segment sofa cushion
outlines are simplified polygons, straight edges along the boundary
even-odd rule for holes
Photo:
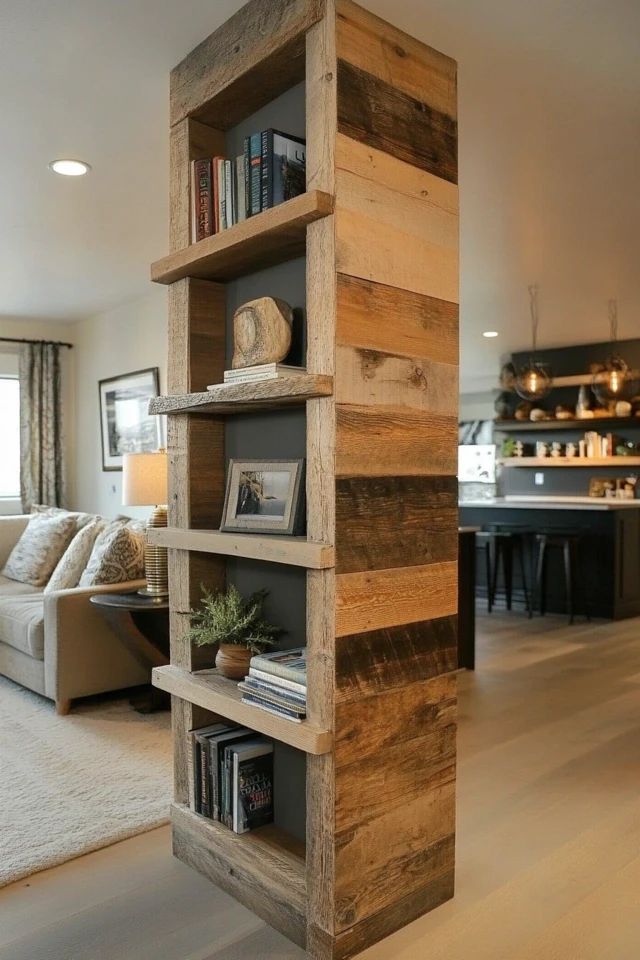
[[[4,597],[8,596],[42,594],[42,588],[34,586],[30,584],[25,584],[6,577],[0,574],[0,600]]]
[[[73,588],[77,586],[90,558],[96,539],[105,527],[107,522],[96,517],[80,529],[75,535],[56,567],[44,591],[48,594],[54,591]]]
[[[0,641],[38,660],[44,659],[44,599],[42,594],[5,597],[0,599]]]
[[[17,581],[35,586],[44,586],[48,581],[55,568],[77,530],[75,518],[71,515],[60,515],[34,514],[30,519],[24,531],[12,551],[2,572],[4,576]]]
[[[108,526],[97,536],[88,564],[79,581],[79,586],[83,587],[123,582],[139,579],[144,573],[144,538],[128,526],[116,521]]]
[[[43,514],[49,516],[58,516],[62,515],[71,516],[76,520],[76,528],[78,531],[93,520],[98,519],[97,515],[84,512],[70,511],[64,508],[54,507],[43,504],[31,504],[30,514]]]

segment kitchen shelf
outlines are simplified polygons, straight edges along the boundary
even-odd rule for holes
[[[223,677],[214,669],[203,670],[192,673],[173,664],[152,669],[152,681],[154,686],[204,709],[273,738],[312,755],[321,755],[332,751],[332,732],[315,726],[307,720],[297,723],[271,714],[256,707],[241,702],[242,694],[236,682]]]
[[[603,429],[611,430],[620,427],[640,428],[640,417],[628,417],[606,418],[602,417],[590,419],[552,420],[539,421],[499,420],[494,421],[494,429],[503,432],[515,433],[519,432],[561,430],[578,430],[583,431]]]
[[[320,397],[332,396],[333,390],[333,378],[327,375],[311,374],[300,374],[295,376],[256,383],[235,384],[228,386],[219,385],[213,389],[202,392],[180,395],[169,395],[153,398],[149,404],[149,413],[156,415],[161,414],[208,413],[216,415],[232,415],[303,404],[308,400]]]
[[[334,200],[330,194],[317,190],[311,190],[163,258],[151,265],[151,281],[168,284],[187,277],[224,281],[303,255],[305,251],[307,224],[333,213]]]
[[[174,853],[182,860],[225,889],[268,922],[276,926],[299,945],[304,946],[306,935],[306,890],[304,845],[274,826],[266,826],[244,834],[237,834],[220,823],[200,816],[183,804],[173,804],[171,808]]]
[[[507,468],[524,467],[596,467],[613,466],[617,467],[640,466],[640,456],[612,456],[614,457],[598,458],[576,457],[572,458],[562,457],[516,457],[499,459],[498,463]]]
[[[293,537],[270,534],[266,535],[165,527],[166,528],[148,528],[147,537],[150,544],[172,548],[249,559],[255,559],[318,570],[332,568],[335,564],[335,548],[330,544],[309,540],[305,537]]]

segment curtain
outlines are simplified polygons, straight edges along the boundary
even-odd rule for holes
[[[62,507],[64,499],[64,475],[62,446],[60,349],[57,345],[46,343],[28,343],[21,347],[19,365],[20,401],[21,481],[21,498],[24,511],[28,512],[32,504],[37,503]]]

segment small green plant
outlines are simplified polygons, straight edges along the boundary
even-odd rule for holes
[[[274,645],[275,641],[285,631],[263,619],[262,614],[267,591],[263,590],[253,593],[248,599],[243,598],[235,586],[231,585],[226,592],[213,593],[202,585],[203,599],[201,609],[191,611],[188,639],[197,646],[220,644],[230,644],[247,647],[251,652],[257,654]]]

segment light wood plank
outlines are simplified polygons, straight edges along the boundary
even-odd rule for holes
[[[309,191],[196,243],[189,245],[151,265],[151,280],[163,284],[171,284],[187,276],[219,281],[227,281],[248,272],[264,268],[298,256],[305,251],[306,227],[310,223],[333,212],[333,197],[320,191]]]
[[[457,464],[457,417],[415,411],[408,416],[406,410],[400,407],[375,407],[351,405],[338,405],[337,411],[336,476],[387,476],[456,475]]]
[[[149,404],[149,412],[153,414],[168,415],[187,413],[207,413],[220,416],[302,404],[315,397],[332,395],[333,389],[333,378],[322,375],[300,374],[291,377],[256,383],[243,383],[226,386],[220,385],[210,390],[182,395],[160,396],[151,400]]]
[[[332,567],[335,562],[335,550],[330,544],[311,541],[303,537],[294,537],[221,532],[217,530],[205,530],[174,528],[153,528],[148,531],[147,538],[150,543],[175,549],[217,554],[226,556],[260,560],[321,570]]]
[[[338,575],[336,579],[336,635],[340,637],[402,624],[452,615],[457,612],[457,563],[454,561],[434,564]]]
[[[197,705],[204,709],[288,744],[307,753],[322,754],[331,751],[332,737],[330,732],[319,728],[307,721],[297,723],[278,717],[251,705],[240,702],[242,695],[236,682],[222,677],[213,669],[192,673],[178,667],[171,665],[153,669],[153,684],[177,697]]]
[[[414,98],[426,102],[434,109],[455,119],[457,115],[456,66],[455,61],[404,32],[350,0],[338,0],[337,54],[340,58],[373,75]]]

